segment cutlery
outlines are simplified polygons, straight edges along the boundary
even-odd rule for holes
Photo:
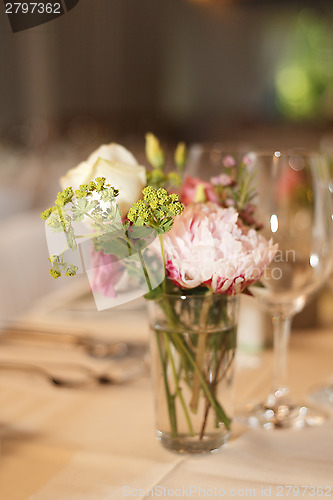
[[[51,364],[57,369],[72,370],[76,371],[76,376],[79,372],[82,378],[76,379],[71,379],[67,374],[67,377],[62,375],[58,376],[51,373],[51,369],[46,369],[40,366],[30,363],[10,361],[0,361],[0,370],[22,372],[34,374],[45,378],[48,382],[57,387],[76,388],[86,387],[93,384],[102,385],[119,385],[127,382],[144,373],[144,366],[142,363],[139,367],[136,362],[132,367],[121,372],[116,371],[110,372],[99,373],[88,367],[78,364],[73,363],[69,364],[61,363],[62,364],[55,363]]]
[[[146,355],[147,347],[145,343],[123,342],[119,341],[115,342],[111,342],[107,340],[91,337],[87,335],[68,333],[67,332],[61,333],[50,330],[46,328],[32,327],[22,327],[8,324],[10,325],[3,325],[0,329],[0,341],[24,340],[33,341],[44,341],[53,342],[64,345],[75,346],[81,348],[89,355],[95,358],[105,359],[106,358],[114,358],[126,356],[133,357]]]

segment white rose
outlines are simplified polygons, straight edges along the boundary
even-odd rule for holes
[[[142,194],[142,190],[146,185],[146,170],[144,166],[140,166],[132,154],[122,146],[114,143],[101,146],[89,156],[87,160],[81,163],[76,167],[69,170],[65,176],[61,177],[60,184],[63,189],[70,186],[75,190],[82,184],[86,184],[98,177],[105,177],[108,184],[119,190],[119,194],[117,198],[117,202],[122,216],[125,216],[132,204],[140,199]]]

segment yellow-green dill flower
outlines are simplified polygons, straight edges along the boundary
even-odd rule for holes
[[[56,279],[61,276],[61,272],[60,271],[53,268],[51,268],[50,271],[50,275],[55,279]]]
[[[86,197],[89,193],[89,188],[87,184],[81,184],[77,190],[75,191],[75,195],[77,198],[81,198]]]
[[[180,215],[183,211],[184,210],[184,206],[182,203],[178,202],[172,202],[168,207],[169,210],[171,214],[177,216],[175,215]]]
[[[183,169],[186,163],[187,159],[187,151],[186,146],[184,142],[180,142],[177,146],[175,151],[174,158],[175,163],[179,169]]]
[[[52,208],[49,208],[42,212],[41,215],[40,215],[43,220],[47,220],[50,215],[51,215],[54,210],[54,207],[50,207]]]
[[[151,186],[147,186],[147,187],[143,189],[144,199],[145,202],[149,204],[149,205],[154,211],[161,203],[157,194],[157,190]]]
[[[159,169],[163,169],[165,162],[165,155],[163,149],[161,148],[159,140],[151,133],[146,133],[146,140],[145,149],[147,158],[149,162],[154,168]]]
[[[159,188],[157,191],[157,197],[159,201],[159,203],[163,205],[166,201],[168,199],[168,195],[167,191],[163,188]]]
[[[154,210],[156,210],[158,208],[159,204],[159,203],[157,199],[157,198],[155,199],[151,199],[149,203],[149,206]]]
[[[74,265],[70,265],[66,270],[65,275],[70,277],[75,276],[78,270],[78,267]]]
[[[56,206],[61,207],[65,206],[68,202],[72,201],[72,199],[74,195],[73,189],[71,187],[67,187],[69,188],[66,188],[62,191],[58,193],[55,203]]]
[[[105,187],[106,178],[104,177],[97,177],[95,180],[96,186],[96,190],[99,191],[103,190],[106,186]]]
[[[155,198],[156,196],[156,189],[151,186],[146,186],[142,191],[142,192],[144,196],[144,202],[145,200],[148,204],[150,201],[150,200]]]
[[[132,206],[128,212],[127,217],[131,222],[135,222],[137,219],[138,214],[138,210],[134,207]]]
[[[139,201],[134,203],[128,212],[127,217],[131,222],[135,223],[138,219],[142,219],[143,221],[147,221],[149,217],[149,211],[146,205],[143,200],[139,200]]]
[[[139,201],[134,203],[130,209],[127,215],[127,217],[130,221],[134,222],[139,218],[146,212],[147,208],[143,200],[139,200]]]

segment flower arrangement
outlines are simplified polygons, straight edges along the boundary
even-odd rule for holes
[[[92,231],[89,235],[93,242],[93,257],[96,263],[92,286],[109,296],[116,295],[115,285],[119,279],[119,262],[131,256],[131,277],[140,268],[147,285],[146,297],[158,309],[157,318],[152,324],[158,361],[155,371],[155,378],[160,380],[164,403],[168,417],[163,433],[177,442],[176,448],[181,449],[180,439],[186,435],[200,443],[216,432],[229,431],[231,419],[218,395],[218,384],[228,378],[236,347],[236,309],[231,310],[228,300],[247,290],[248,286],[258,281],[278,249],[260,234],[260,225],[255,219],[255,172],[251,171],[252,155],[245,156],[239,165],[232,156],[225,156],[222,172],[208,182],[197,178],[183,177],[187,153],[184,143],[178,144],[174,156],[176,169],[170,173],[165,170],[166,156],[157,138],[152,134],[146,134],[146,156],[152,168],[148,171],[137,163],[133,155],[120,145],[113,144],[99,148],[87,160],[68,172],[60,181],[64,189],[58,194],[55,205],[42,213],[42,217],[52,231],[65,233],[67,249],[76,250],[80,238],[88,236],[76,234],[75,224],[88,221]],[[64,253],[50,256],[51,275],[56,278],[63,274],[73,277],[79,267],[65,261]],[[147,264],[145,249],[153,242],[154,249],[158,243],[163,265],[163,277],[158,280]],[[213,410],[212,425],[214,432],[206,432],[210,410]],[[179,422],[180,414],[185,418],[185,430]],[[192,296],[195,306],[191,306],[187,298]]]

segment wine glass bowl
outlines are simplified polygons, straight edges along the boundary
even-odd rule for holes
[[[257,195],[253,202],[257,207],[256,216],[258,224],[262,225],[262,233],[265,237],[278,245],[276,255],[264,272],[259,283],[250,287],[250,292],[272,315],[274,336],[274,380],[271,392],[263,402],[253,405],[249,405],[238,414],[240,418],[251,426],[268,429],[286,427],[298,427],[306,425],[319,425],[325,416],[305,405],[296,403],[290,400],[287,379],[287,353],[291,322],[294,315],[302,310],[307,301],[329,277],[332,259],[330,192],[329,191],[328,172],[323,158],[318,154],[296,150],[288,153],[275,152],[271,154],[254,154],[251,167],[254,171],[257,179]]]

